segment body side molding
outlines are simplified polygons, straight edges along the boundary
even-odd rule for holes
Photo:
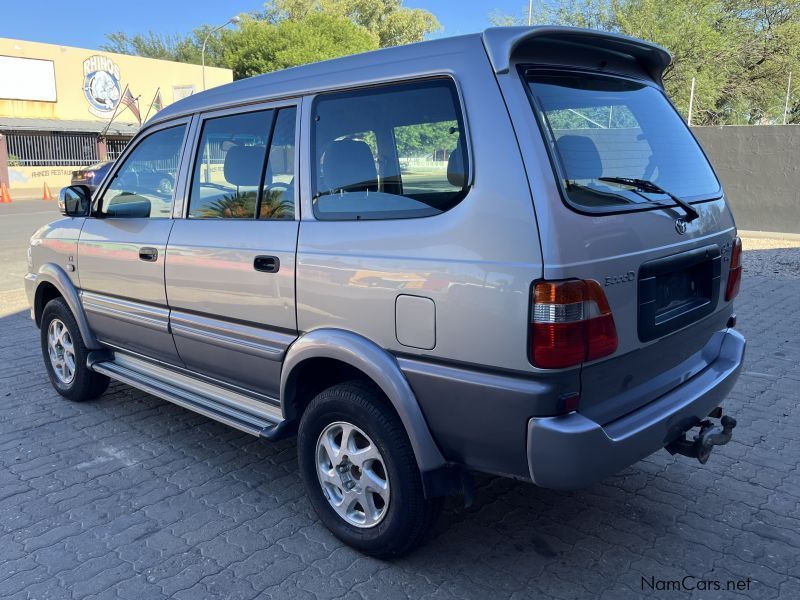
[[[338,360],[362,371],[380,387],[395,408],[408,434],[419,467],[422,472],[429,472],[445,466],[446,462],[434,441],[416,398],[400,368],[395,358],[374,343],[359,335],[345,330],[327,328],[314,330],[303,335],[289,347],[281,374],[281,405],[285,419],[295,416],[287,414],[287,409],[294,397],[296,369],[304,360],[315,358],[328,358]]]
[[[76,321],[85,345],[90,350],[102,349],[103,345],[99,344],[90,327],[87,319],[77,290],[66,272],[59,266],[53,263],[45,263],[39,268],[37,273],[36,288],[34,294],[34,308],[36,296],[39,292],[41,283],[46,281],[54,286],[66,301]],[[37,318],[37,326],[40,315]]]

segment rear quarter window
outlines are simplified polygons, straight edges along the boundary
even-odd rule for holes
[[[322,95],[315,99],[313,121],[313,207],[316,218],[326,220],[395,219],[437,215],[455,206],[466,195],[468,183],[467,153],[463,120],[454,83],[448,79],[435,79]]]

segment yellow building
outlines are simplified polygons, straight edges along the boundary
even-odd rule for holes
[[[40,194],[46,182],[53,191],[69,183],[72,171],[104,160],[116,158],[140,126],[138,115],[142,121],[162,107],[203,89],[203,74],[201,66],[132,56],[100,51],[0,38],[0,180],[9,186],[12,196]],[[232,81],[232,70],[205,67],[205,80],[207,89]]]

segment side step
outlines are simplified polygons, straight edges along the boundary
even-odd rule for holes
[[[274,440],[280,438],[286,428],[280,407],[276,404],[268,403],[202,380],[158,364],[117,352],[113,358],[106,356],[107,360],[89,361],[89,366],[94,371],[168,401],[251,434]]]

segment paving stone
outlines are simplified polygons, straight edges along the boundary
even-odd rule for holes
[[[569,493],[543,490],[526,483],[485,475],[476,476],[476,502],[469,510],[450,499],[429,543],[411,556],[392,562],[371,560],[342,545],[317,519],[306,500],[297,471],[295,442],[265,443],[115,382],[99,401],[77,405],[64,400],[49,387],[38,351],[38,334],[25,313],[0,319],[0,576],[0,598],[92,598],[114,600],[300,598],[454,599],[515,598],[633,598],[647,593],[642,580],[677,581],[686,576],[724,581],[752,579],[748,592],[721,590],[656,592],[652,595],[674,598],[800,598],[800,354],[800,280],[746,273],[737,307],[740,327],[749,342],[744,372],[724,407],[740,421],[731,444],[717,450],[705,466],[661,452],[586,490]],[[782,306],[781,318],[775,318],[774,306]]]

